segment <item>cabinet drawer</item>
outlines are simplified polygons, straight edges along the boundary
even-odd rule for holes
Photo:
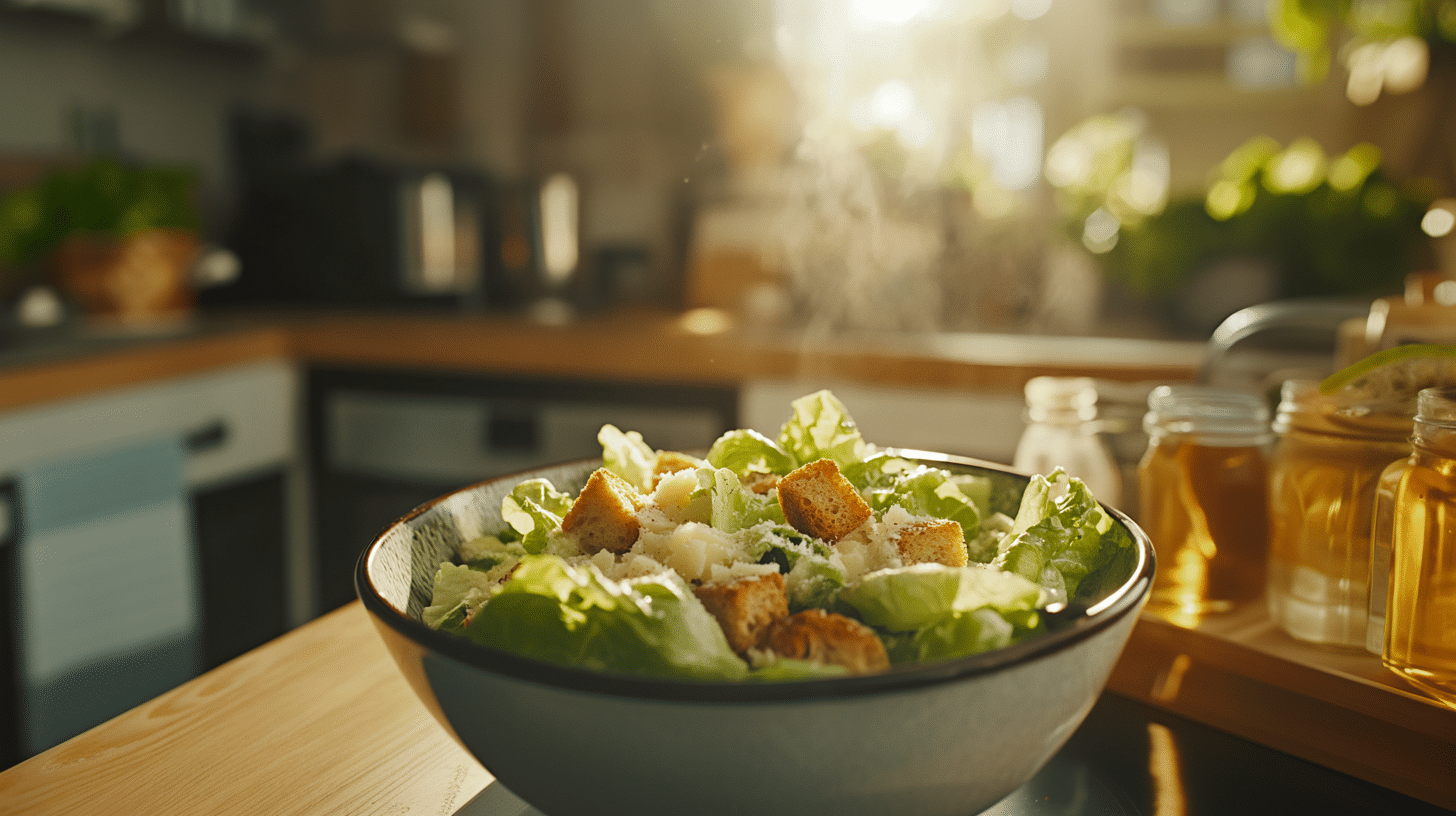
[[[641,432],[648,443],[657,449],[692,449],[707,446],[723,429],[722,411],[709,407],[656,407],[644,405],[596,405],[547,400],[436,394],[410,395],[361,391],[340,391],[330,396],[327,406],[328,464],[332,471],[440,485],[456,485],[554,463],[602,455],[597,435],[604,422]]]
[[[0,416],[0,471],[48,461],[62,460],[143,440],[175,434],[190,442],[185,478],[188,487],[206,486],[287,462],[293,447],[293,421],[297,389],[294,369],[285,362],[262,362],[167,382],[56,403]]]

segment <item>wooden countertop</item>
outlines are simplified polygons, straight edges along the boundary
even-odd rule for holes
[[[493,778],[433,720],[399,672],[361,605],[355,601],[0,774],[0,810],[11,815],[76,813],[317,815],[321,814],[453,814],[491,782]]]
[[[1304,759],[1456,811],[1456,712],[1384,668],[1378,656],[1362,651],[1320,647],[1295,640],[1272,622],[1261,599],[1224,615],[1212,616],[1190,629],[1144,614],[1109,680],[1108,689]]]
[[[259,816],[428,813],[446,816],[463,811],[494,779],[435,722],[401,675],[361,605],[355,601],[49,750],[0,773],[0,801],[6,814],[117,813]],[[1108,688],[1446,808],[1456,807],[1452,760],[1456,713],[1412,692],[1356,656],[1310,656],[1299,646],[1277,636],[1253,609],[1199,630],[1184,630],[1146,616],[1138,624]]]
[[[1196,377],[1203,347],[1201,343],[1127,339],[975,334],[823,336],[737,327],[667,312],[632,312],[593,316],[562,326],[542,325],[520,316],[345,312],[231,314],[210,316],[148,335],[79,329],[53,341],[0,352],[0,411],[266,359],[291,359],[306,363],[718,385],[768,379],[821,378],[873,385],[958,390],[1018,391],[1028,378],[1040,374],[1089,376],[1122,381],[1186,381]]]

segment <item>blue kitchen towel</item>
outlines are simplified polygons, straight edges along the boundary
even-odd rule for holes
[[[195,675],[200,667],[201,625],[199,578],[190,507],[184,489],[185,450],[179,437],[147,441],[99,453],[25,468],[19,474],[23,530],[18,547],[19,652],[24,749],[33,754],[153,697]]]

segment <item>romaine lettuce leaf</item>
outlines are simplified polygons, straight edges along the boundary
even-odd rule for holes
[[[462,543],[458,549],[458,554],[462,562],[474,569],[482,571],[489,571],[503,565],[517,561],[527,553],[518,541],[504,541],[496,536],[482,536]]]
[[[881,514],[890,507],[899,506],[916,516],[928,516],[957,521],[961,526],[966,540],[974,540],[979,533],[981,513],[975,503],[962,490],[961,483],[953,479],[951,473],[942,469],[920,466],[900,475],[889,488],[868,491],[868,501],[872,509]]]
[[[650,492],[658,453],[646,444],[641,434],[636,431],[623,432],[612,424],[606,424],[599,430],[598,441],[603,449],[603,467],[621,477],[644,493]]]
[[[992,505],[992,496],[995,489],[995,479],[989,476],[981,475],[951,473],[949,478],[972,505],[976,508],[979,518],[984,520],[992,515],[995,511]]]
[[[776,655],[768,655],[761,660],[755,660],[749,679],[762,682],[779,682],[817,679],[849,676],[849,671],[845,667],[797,659],[787,658]]]
[[[573,504],[574,498],[568,494],[558,492],[548,480],[538,478],[525,481],[515,486],[502,501],[502,517],[519,536],[521,544],[527,553],[536,554],[545,548],[549,534],[560,527],[562,520]]]
[[[1018,575],[978,566],[956,567],[928,563],[871,572],[837,594],[836,602],[851,607],[862,621],[870,625],[896,632],[909,632],[927,627],[954,613],[989,607],[1003,613],[1034,610],[1042,593],[1039,586]]]
[[[1083,579],[1091,574],[1106,571],[1111,563],[1123,563],[1126,552],[1131,550],[1131,537],[1096,501],[1080,479],[1069,477],[1060,467],[1048,476],[1032,476],[1011,531],[1002,541],[994,565],[1039,583],[1047,591],[1046,604],[1065,603],[1078,595]]]
[[[1003,647],[1013,643],[1017,628],[1001,614],[989,606],[973,610],[953,613],[909,635],[887,638],[887,650],[893,663],[921,662],[967,656]]]
[[[785,475],[796,467],[795,460],[773,441],[753,430],[742,429],[727,432],[714,441],[707,455],[707,462],[715,468],[727,468],[741,477],[753,471]]]
[[[748,675],[748,665],[732,651],[715,618],[704,608],[681,578],[669,571],[641,579],[619,582],[605,578],[590,562],[575,567],[556,556],[528,556],[489,602],[474,615],[464,633],[477,643],[534,658],[592,669],[688,679],[739,680]]]
[[[460,632],[467,614],[488,600],[494,581],[486,572],[466,566],[442,562],[434,578],[431,605],[423,609],[422,620],[429,627],[448,632]]]
[[[770,496],[757,494],[743,485],[738,476],[730,468],[698,468],[699,490],[707,492],[711,501],[710,522],[713,527],[728,533],[735,533],[766,521],[781,525],[786,523],[779,503]]]
[[[863,440],[857,427],[842,403],[830,391],[822,390],[792,401],[792,418],[781,428],[777,446],[795,459],[797,467],[824,458],[832,459],[844,471],[862,463],[875,449]]]

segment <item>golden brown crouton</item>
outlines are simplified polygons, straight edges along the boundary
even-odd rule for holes
[[[886,649],[873,630],[856,620],[819,609],[809,609],[778,620],[771,624],[764,640],[764,645],[779,656],[844,667],[854,674],[864,674],[883,670],[890,666]]]
[[[605,469],[598,469],[591,475],[561,524],[562,531],[574,536],[582,550],[588,553],[594,553],[604,549],[619,552],[629,549],[637,539],[640,529],[636,514],[646,505],[646,497],[624,479]]]
[[[653,473],[652,484],[655,490],[657,485],[665,476],[678,471],[696,468],[703,464],[701,460],[680,452],[663,451],[658,453]]]
[[[741,654],[758,645],[772,621],[788,616],[787,598],[784,577],[778,571],[755,576],[745,577],[726,583],[702,585],[694,588],[694,592],[708,610],[718,621],[734,651]]]
[[[780,478],[777,474],[754,471],[750,471],[741,477],[742,484],[754,493],[762,495],[777,487]]]
[[[829,459],[821,459],[796,469],[785,476],[778,482],[778,497],[787,523],[801,532],[834,543],[858,527],[871,517],[873,511],[840,471],[836,463]]]
[[[902,528],[897,543],[901,558],[907,564],[927,563],[932,562],[954,567],[964,567],[968,561],[963,529],[956,521],[938,519],[914,522]]]

